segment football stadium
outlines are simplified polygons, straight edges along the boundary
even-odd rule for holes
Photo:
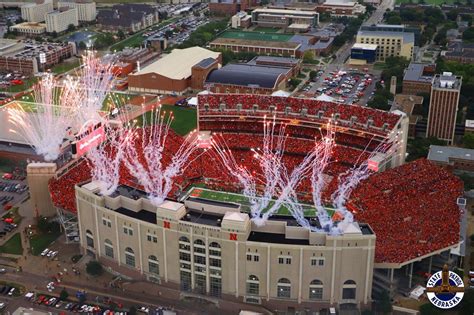
[[[382,290],[395,291],[410,288],[417,269],[431,271],[452,258],[450,251],[459,245],[461,210],[458,199],[463,195],[463,184],[456,176],[424,159],[405,163],[408,119],[402,112],[385,112],[369,108],[308,99],[244,94],[227,95],[206,93],[198,96],[198,130],[187,136],[180,136],[169,129],[158,153],[149,151],[148,143],[155,137],[152,127],[137,127],[136,136],[128,144],[124,160],[116,159],[121,151],[115,148],[116,139],[109,137],[104,141],[109,163],[117,163],[117,184],[106,194],[94,171],[95,163],[85,155],[74,159],[62,172],[50,171],[49,194],[70,241],[79,241],[82,250],[124,276],[151,281],[175,290],[181,298],[192,297],[220,303],[233,302],[261,305],[273,310],[320,310],[330,308],[365,308]],[[320,152],[312,161],[324,157],[325,163],[305,168],[319,171],[319,186],[309,172],[299,171],[308,163],[308,153],[314,151],[315,143],[330,143],[327,156]],[[269,124],[275,130],[282,130],[280,146],[266,146],[267,141],[279,136],[267,133]],[[271,178],[277,178],[271,164],[290,175],[272,184]],[[172,179],[158,178],[162,186],[156,184],[156,169],[164,170],[162,174],[173,174]],[[196,141],[196,148],[188,151],[182,149],[191,141]],[[224,149],[216,147],[214,138],[225,144]],[[177,158],[186,152],[186,163]],[[160,186],[160,192],[152,191],[151,186]],[[151,162],[159,159],[159,169]],[[343,195],[341,204],[334,200]],[[261,157],[271,156],[270,163]],[[358,170],[364,175],[356,176]]]

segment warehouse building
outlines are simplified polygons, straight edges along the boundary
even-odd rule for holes
[[[221,53],[215,52],[199,47],[192,47],[184,49],[175,49],[169,54],[141,69],[137,72],[129,75],[129,90],[137,92],[165,94],[176,94],[180,95],[189,90],[196,90],[203,89],[204,82],[209,72],[218,68],[222,61]]]

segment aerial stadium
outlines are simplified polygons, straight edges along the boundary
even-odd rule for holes
[[[452,174],[424,159],[405,164],[408,117],[399,112],[390,113],[369,108],[305,99],[245,94],[228,95],[206,93],[198,96],[198,129],[185,136],[177,135],[170,127],[171,117],[158,111],[147,116],[143,124],[96,125],[76,137],[76,141],[90,140],[100,128],[101,142],[91,141],[88,149],[68,161],[67,166],[55,167],[55,159],[37,165],[30,186],[40,185],[48,178],[48,195],[70,241],[79,241],[82,251],[127,277],[146,280],[174,290],[181,297],[187,297],[261,305],[274,310],[318,310],[330,308],[367,307],[379,292],[411,286],[414,270],[422,265],[427,269],[436,268],[450,258],[449,252],[460,244],[461,207],[458,200],[463,194],[463,183]]]

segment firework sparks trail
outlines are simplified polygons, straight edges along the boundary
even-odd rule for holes
[[[60,147],[67,134],[69,128],[74,125],[77,109],[73,106],[69,106],[72,95],[58,88],[58,83],[52,74],[46,74],[33,88],[33,103],[24,102],[24,104],[17,103],[8,108],[9,114],[9,120],[16,128],[9,131],[18,133],[32,146],[37,154],[43,156],[46,161],[52,161],[58,158],[60,151]],[[30,108],[34,103],[35,109]],[[60,106],[53,104],[61,104]]]
[[[383,168],[385,164],[389,163],[391,158],[398,148],[400,144],[399,134],[398,133],[394,141],[383,141],[370,153],[368,158],[360,163],[358,162],[364,154],[371,143],[369,142],[353,167],[339,176],[339,185],[336,191],[330,196],[334,207],[339,214],[341,214],[345,223],[352,223],[354,219],[352,214],[346,207],[346,203],[352,192],[360,182],[368,178],[373,172],[369,167],[369,161],[380,154],[385,154],[385,159],[379,167]]]
[[[107,196],[113,193],[118,187],[120,178],[120,164],[123,160],[125,155],[126,149],[135,136],[130,125],[126,126],[120,124],[117,126],[108,126],[106,134],[108,139],[97,147],[90,150],[87,154],[88,162],[91,168],[92,179],[100,183],[100,193]]]
[[[150,196],[151,202],[156,206],[162,204],[172,188],[175,177],[179,176],[186,168],[190,164],[198,157],[190,160],[191,155],[198,149],[200,142],[196,131],[191,132],[180,146],[176,153],[172,156],[171,161],[165,168],[164,163],[164,149],[173,117],[171,114],[166,117],[166,113],[161,114],[161,105],[157,111],[152,112],[150,121],[147,123],[145,113],[143,116],[144,126],[148,124],[146,130],[143,127],[141,137],[136,141],[140,142],[140,147],[137,151],[136,145],[131,144],[126,147],[124,163],[132,175],[135,176],[139,183]],[[138,150],[143,152],[144,164],[138,159],[139,155]]]
[[[227,169],[239,182],[243,187],[243,194],[247,197],[250,202],[250,212],[253,222],[259,226],[264,225],[269,218],[289,199],[302,177],[308,173],[315,155],[313,153],[308,155],[290,174],[282,161],[287,136],[285,134],[285,126],[281,124],[277,131],[274,117],[273,122],[267,122],[265,116],[264,125],[264,139],[262,149],[251,149],[262,170],[262,179],[260,180],[247,169],[237,163],[224,141],[219,141],[215,135],[211,142],[222,163]],[[263,186],[263,191],[262,196],[258,196],[257,186]],[[277,195],[278,199],[272,199]],[[300,214],[294,213],[295,217]],[[290,207],[290,212],[294,209]]]

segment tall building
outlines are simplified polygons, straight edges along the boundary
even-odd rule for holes
[[[387,57],[396,56],[404,57],[411,61],[413,56],[413,52],[415,41],[415,34],[409,31],[402,25],[381,25],[369,26],[362,26],[358,33],[357,32],[356,42],[362,44],[373,44],[377,45],[376,57],[377,61],[384,61]]]
[[[427,137],[435,137],[442,140],[446,140],[449,144],[453,143],[454,138],[457,110],[459,101],[460,91],[462,83],[462,77],[456,76],[449,72],[445,72],[441,75],[437,74],[433,79],[432,84],[427,129]]]
[[[66,7],[73,8],[77,9],[78,13],[78,20],[81,22],[90,22],[95,20],[96,18],[97,13],[96,8],[96,3],[90,0],[75,0],[77,1],[72,1],[58,2],[58,8]]]
[[[75,26],[79,26],[78,19],[78,10],[74,8],[63,7],[56,11],[46,14],[46,31],[49,33],[55,32],[59,33],[67,30],[68,26],[71,24]]]
[[[49,0],[44,0],[43,2],[39,1],[35,3],[29,3],[21,6],[21,16],[23,20],[30,22],[41,22],[45,21],[45,15],[50,12],[54,11],[53,2]]]

